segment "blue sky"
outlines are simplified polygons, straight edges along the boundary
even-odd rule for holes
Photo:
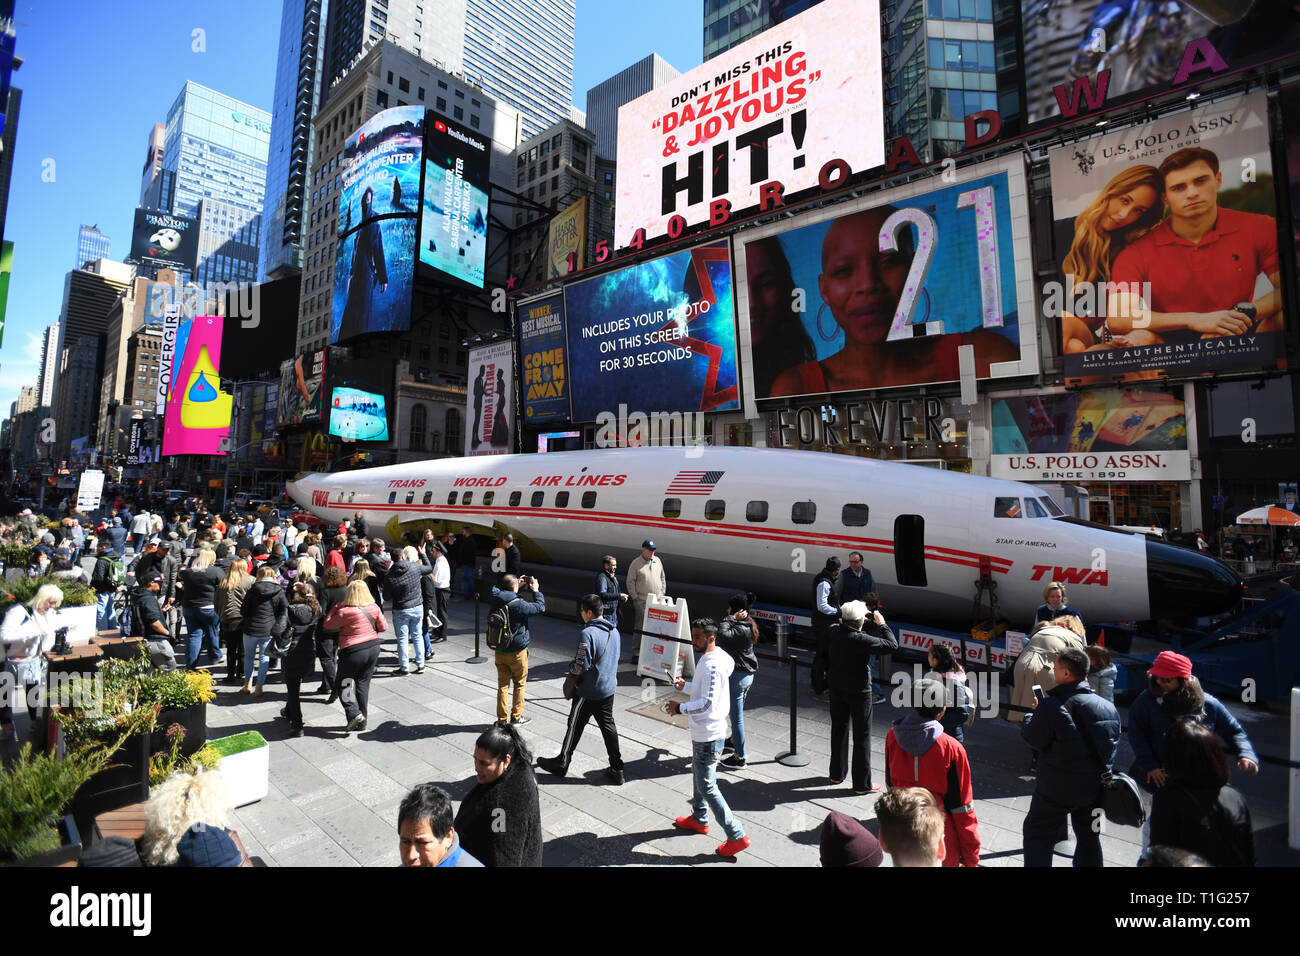
[[[64,277],[74,265],[78,226],[93,223],[112,238],[111,258],[121,260],[129,250],[130,230],[152,124],[162,121],[185,81],[189,79],[266,110],[271,109],[281,5],[260,0],[226,0],[165,5],[137,0],[19,0],[16,4],[17,53],[25,60],[13,80],[23,93],[4,235],[15,244],[3,343],[0,347],[0,416],[6,416],[22,385],[36,384],[42,330],[59,319]],[[577,0],[574,102],[583,109],[587,89],[654,51],[684,72],[702,59],[702,0],[660,0],[651,16],[644,5],[605,0]]]

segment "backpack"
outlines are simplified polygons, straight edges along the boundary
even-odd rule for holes
[[[513,601],[495,607],[489,614],[487,620],[487,631],[486,642],[488,647],[495,651],[500,651],[509,646],[513,641],[513,634],[508,607]]]
[[[125,565],[122,559],[110,556],[106,558],[108,563],[107,582],[115,588],[125,583],[126,577]]]

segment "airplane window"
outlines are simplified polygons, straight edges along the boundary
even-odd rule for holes
[[[1016,497],[998,497],[995,501],[995,518],[1019,518],[1023,516],[1021,508],[1020,499]]]
[[[410,490],[405,497],[405,504],[411,504],[414,502],[415,492]]]
[[[494,491],[489,491],[484,494],[482,502],[483,506],[491,506],[494,500]]]
[[[704,512],[706,520],[722,520],[725,516],[725,501],[720,499],[711,499],[706,502]]]
[[[520,505],[522,498],[522,492],[518,491],[515,491],[510,494],[509,501],[509,507],[516,507]]]
[[[597,492],[593,491],[584,492],[582,499],[582,507],[587,509],[594,508],[597,500]]]
[[[422,504],[427,505],[431,504],[432,496],[432,491],[426,491],[423,496],[422,500]]]
[[[848,527],[862,527],[868,524],[869,507],[865,504],[856,503],[854,504],[844,504],[842,511],[842,523]]]
[[[793,523],[798,524],[811,524],[815,522],[816,518],[816,505],[814,501],[794,502],[791,515]]]
[[[530,506],[535,508],[542,507],[544,500],[544,492],[538,491],[532,494],[531,499]]]
[[[756,501],[749,501],[746,506],[746,520],[750,522],[763,522],[767,521],[769,508],[768,502],[755,500]]]
[[[348,497],[348,501],[350,505],[355,499],[355,492],[349,492]]]
[[[1037,499],[1029,498],[1025,498],[1026,516],[1032,518],[1043,518],[1048,517],[1046,510],[1039,503]]]
[[[1064,513],[1051,497],[1043,497],[1038,499],[1052,517],[1059,517],[1064,515]]]
[[[567,508],[569,500],[570,493],[566,491],[556,492],[555,505],[556,508]]]
[[[472,502],[473,492],[466,491],[462,494],[461,505],[470,505]]]
[[[925,587],[927,583],[924,549],[924,518],[918,515],[901,515],[896,518],[894,525],[894,544],[896,577],[900,585],[912,587]]]
[[[394,504],[396,500],[396,491],[390,493],[388,500],[388,504]]]
[[[681,514],[682,503],[680,498],[665,498],[662,512],[664,517],[669,518],[678,518]]]
[[[448,493],[447,504],[450,505],[456,505],[457,493],[454,491]]]

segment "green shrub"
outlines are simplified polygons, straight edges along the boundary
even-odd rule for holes
[[[27,603],[33,598],[40,587],[47,584],[52,584],[58,587],[63,594],[62,607],[73,607],[93,605],[97,602],[93,591],[85,584],[51,576],[32,578],[25,575],[5,582],[5,588],[0,594],[0,614],[4,613],[15,603]]]

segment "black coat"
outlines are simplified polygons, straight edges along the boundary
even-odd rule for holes
[[[286,677],[308,678],[314,672],[316,656],[315,639],[318,617],[312,613],[310,604],[300,602],[291,604],[288,609],[288,637],[292,640],[296,640],[291,651],[283,659],[284,673]]]
[[[1086,681],[1054,686],[1033,713],[1026,716],[1021,733],[1023,739],[1039,753],[1039,769],[1035,791],[1060,804],[1071,807],[1088,806],[1099,797],[1101,773],[1112,770],[1120,735],[1120,718],[1114,704],[1092,692]],[[1065,709],[1067,701],[1073,714]]]
[[[1180,783],[1170,781],[1154,792],[1151,816],[1151,845],[1172,846],[1198,854],[1215,867],[1232,867],[1255,866],[1256,860],[1250,813],[1243,796],[1231,786],[1225,786],[1217,791],[1187,787]]]
[[[828,686],[839,693],[848,694],[863,693],[871,688],[871,658],[876,653],[887,653],[897,649],[898,644],[888,626],[880,626],[869,620],[865,622],[863,631],[856,631],[841,622],[831,625],[829,632],[828,659]]]
[[[509,767],[497,780],[489,784],[476,784],[463,801],[454,821],[454,827],[460,838],[462,848],[488,867],[540,867],[542,863],[542,834],[538,789],[532,767],[522,759],[512,759]]]
[[[423,607],[423,596],[420,579],[421,575],[431,573],[433,569],[431,565],[424,563],[417,564],[406,560],[398,560],[393,563],[387,571],[383,584],[384,594],[392,600],[392,609],[397,610]]]
[[[249,590],[244,599],[242,610],[243,634],[260,637],[280,633],[287,624],[288,603],[283,591],[274,580],[259,580]]]
[[[326,615],[336,606],[343,603],[346,597],[347,585],[330,588],[322,588],[320,600],[322,615]],[[317,629],[317,640],[337,640],[339,635],[337,631],[324,630],[323,625]]]

